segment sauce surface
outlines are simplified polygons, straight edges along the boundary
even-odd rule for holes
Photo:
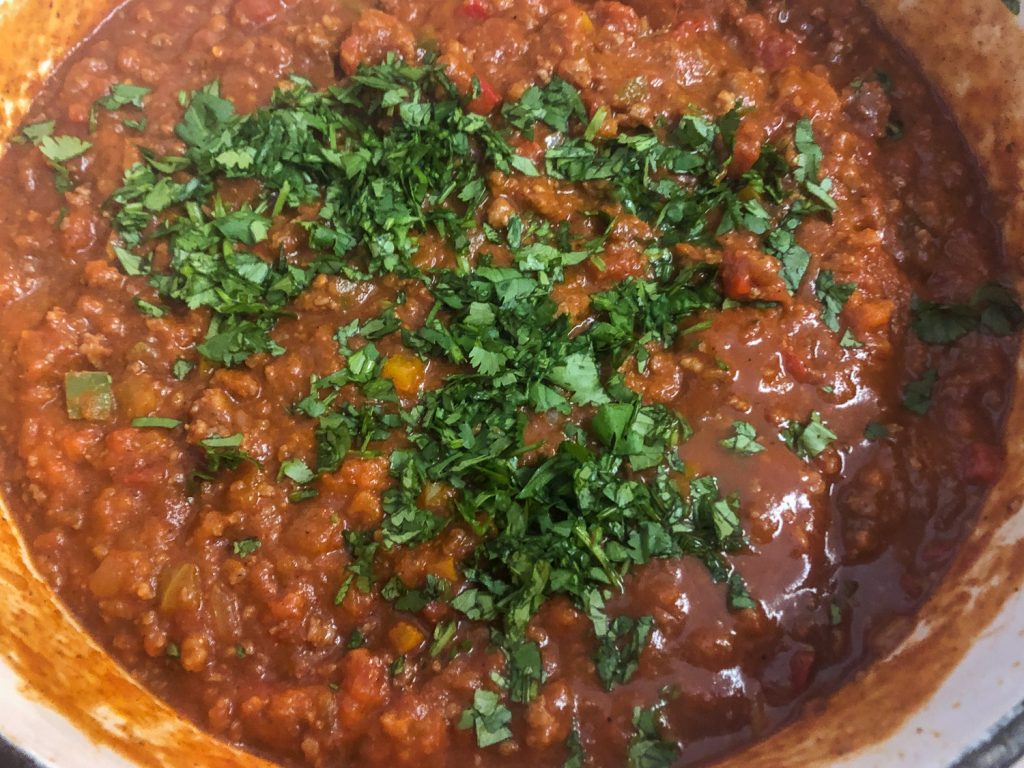
[[[75,612],[133,674],[214,733],[289,763],[465,763],[562,765],[577,742],[590,764],[698,763],[766,732],[792,715],[809,694],[826,690],[902,627],[937,579],[1001,466],[1000,427],[1010,396],[1015,341],[985,319],[1005,305],[978,289],[1000,276],[1002,257],[978,177],[953,127],[920,79],[856,4],[766,3],[385,3],[370,11],[357,3],[240,1],[201,8],[157,2],[129,4],[74,56],[40,101],[28,125],[53,120],[52,136],[86,139],[88,150],[67,160],[68,192],[58,192],[42,139],[10,147],[0,174],[0,351],[5,361],[5,482],[39,564]],[[607,615],[651,618],[632,672],[607,691],[595,668],[595,625],[565,594],[546,599],[524,632],[541,654],[544,678],[528,701],[513,701],[494,674],[509,671],[503,645],[433,592],[414,610],[399,610],[396,599],[445,580],[452,594],[475,586],[463,570],[485,537],[447,507],[455,495],[441,484],[419,501],[452,521],[437,536],[381,553],[366,589],[347,583],[356,554],[349,531],[378,535],[392,478],[387,452],[408,445],[396,434],[301,484],[302,466],[317,468],[317,422],[293,408],[310,394],[310,378],[344,370],[363,340],[341,350],[336,331],[392,311],[408,332],[423,328],[435,298],[420,279],[391,273],[365,280],[319,273],[269,331],[275,348],[220,366],[198,355],[211,319],[159,295],[143,276],[127,276],[110,203],[142,145],[162,154],[180,153],[181,93],[215,81],[241,114],[268,104],[272,89],[297,72],[322,89],[392,51],[412,62],[433,51],[469,107],[507,130],[500,102],[522,104],[531,85],[559,78],[580,93],[586,116],[563,131],[544,125],[511,143],[543,169],[545,139],[597,125],[598,142],[659,131],[692,111],[713,119],[745,104],[728,153],[719,134],[715,153],[733,182],[772,146],[792,165],[797,124],[809,120],[836,208],[802,217],[795,236],[811,261],[791,294],[778,257],[750,227],[665,247],[674,263],[709,263],[720,301],[688,317],[668,348],[651,340],[617,366],[643,404],[683,416],[694,433],[674,449],[686,470],[671,469],[683,488],[696,477],[715,477],[722,501],[735,493],[745,542],[724,557],[745,584],[749,605],[694,557],[655,558],[627,573],[621,590],[608,593]],[[511,220],[571,225],[572,247],[599,239],[598,256],[567,267],[550,294],[578,337],[603,318],[592,296],[654,275],[650,247],[666,233],[607,193],[608,181],[572,182],[490,169],[467,253],[507,266],[517,258],[506,234]],[[399,333],[374,340],[404,409],[458,372],[447,360],[419,361]],[[566,421],[592,426],[600,402],[527,414],[522,467],[556,457]],[[308,210],[288,204],[252,251],[262,260],[309,265]],[[419,269],[453,269],[460,248],[428,231],[412,259]],[[111,402],[72,397],[67,374],[108,373]],[[951,343],[922,342],[913,296],[932,302]],[[144,106],[94,107],[119,82],[145,86]],[[238,179],[217,189],[230,206],[279,196]],[[213,468],[209,439],[246,455]],[[482,727],[481,688],[496,695],[498,720]],[[366,391],[346,381],[334,402],[366,403]],[[436,629],[454,621],[454,634],[435,655]],[[181,421],[179,428],[132,425],[153,417]],[[760,448],[741,441],[737,421],[750,426]],[[829,321],[825,271],[838,289]],[[488,242],[483,222],[503,236]],[[968,333],[948,332],[952,316]]]

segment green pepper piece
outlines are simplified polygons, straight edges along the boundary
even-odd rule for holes
[[[108,421],[114,417],[115,400],[112,390],[112,379],[109,373],[101,371],[68,372],[65,377],[66,408],[69,418],[73,420]]]

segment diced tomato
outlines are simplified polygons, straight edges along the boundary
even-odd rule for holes
[[[696,11],[686,13],[682,13],[678,18],[675,30],[677,34],[685,38],[689,37],[695,34],[709,30],[714,27],[714,22],[710,15],[706,12]]]
[[[483,76],[477,75],[477,79],[480,86],[480,94],[468,104],[468,110],[476,114],[483,115],[489,115],[497,106],[501,101],[501,97],[487,79]]]
[[[477,21],[484,21],[490,17],[491,12],[486,0],[464,0],[459,9],[459,13],[467,18]]]
[[[920,553],[922,557],[929,565],[934,565],[948,560],[956,548],[956,542],[941,540],[934,540],[927,543]]]
[[[790,659],[790,666],[792,690],[795,694],[801,692],[808,688],[812,679],[813,669],[816,655],[813,649],[796,651]]]
[[[728,171],[733,178],[738,178],[751,169],[761,156],[761,148],[765,140],[765,132],[764,127],[758,120],[748,116],[742,120],[735,136],[733,146],[733,156]]]
[[[758,56],[768,71],[772,72],[777,71],[790,62],[797,52],[797,41],[789,34],[784,32],[767,36],[763,41],[758,52]]]
[[[975,441],[968,447],[965,475],[965,480],[970,483],[985,484],[993,483],[998,480],[1002,472],[1004,461],[1001,450],[996,446],[986,442]]]
[[[785,370],[791,376],[802,383],[811,383],[814,379],[805,359],[794,350],[785,345],[781,351],[781,355]]]
[[[748,298],[752,291],[752,279],[749,262],[743,259],[725,259],[722,264],[720,275],[723,290],[726,296],[732,299],[741,300]]]
[[[282,10],[282,3],[277,0],[238,0],[234,8],[234,15],[237,22],[243,25],[256,27],[264,25],[276,17]]]

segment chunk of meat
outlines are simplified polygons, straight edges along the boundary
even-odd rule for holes
[[[780,264],[779,260],[745,244],[734,247],[727,247],[723,255],[720,274],[723,291],[730,298],[736,300],[754,300],[773,301],[789,305],[791,298],[780,272]]]
[[[377,10],[369,9],[362,14],[349,35],[341,44],[340,55],[343,70],[350,75],[355,73],[360,64],[379,64],[389,52],[394,52],[407,61],[413,61],[417,58],[416,39],[409,27],[395,17]]]
[[[296,4],[297,0],[237,0],[232,12],[233,19],[240,25],[250,27],[258,27],[268,23],[290,7]]]

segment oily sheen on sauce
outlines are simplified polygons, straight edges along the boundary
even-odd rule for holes
[[[927,595],[1000,467],[999,430],[1008,401],[1016,307],[997,286],[1002,257],[974,166],[926,86],[853,3],[822,13],[812,4],[402,3],[378,8],[306,0],[291,6],[243,1],[196,8],[151,2],[128,5],[60,71],[3,162],[2,348],[13,380],[3,418],[10,494],[39,564],[77,614],[133,673],[212,732],[287,762],[445,763],[562,764],[583,754],[594,765],[695,763],[769,730],[856,665]],[[488,115],[496,144],[483,143],[481,121],[461,121],[470,155],[453,197],[405,230],[376,218],[382,194],[355,218],[353,199],[327,217],[321,195],[282,194],[281,176],[205,150],[227,130],[234,150],[247,147],[218,109],[259,110],[296,73],[316,98],[364,65],[386,80],[388,52],[437,75],[421,93],[406,81],[394,104],[456,103],[464,115]],[[490,466],[513,466],[515,498],[487,503],[498,484],[469,469],[409,481],[388,457],[396,447],[470,458],[416,412],[437,391],[471,401],[451,377],[474,374],[484,396],[504,372],[511,403],[523,378],[544,375],[500,433],[519,440]],[[194,249],[234,262],[236,275],[264,288],[262,264],[280,272],[255,307],[196,289],[169,255],[187,232],[153,231],[149,220],[214,222]],[[516,543],[512,507],[540,516],[549,497],[557,518],[585,519],[584,535],[527,531],[534,563],[571,539],[558,574],[583,564],[572,585],[500,572],[497,542]],[[419,108],[365,119],[363,147],[420,124]],[[666,508],[677,511],[664,548],[636,555],[631,536]],[[472,278],[483,261],[536,283],[531,292],[502,294]],[[700,159],[642,173],[654,152],[618,141],[639,136]],[[585,469],[591,482],[520,498],[542,465],[557,479]],[[125,176],[144,146],[158,159],[189,151],[190,164],[151,163],[151,181]],[[533,340],[569,343],[543,359],[515,356]],[[325,191],[341,177],[306,158],[299,163]],[[623,145],[634,152],[610,175],[591,172]],[[630,491],[601,506],[582,497],[611,488]],[[360,97],[355,112],[388,90],[369,84]],[[647,303],[621,317],[640,283]],[[710,478],[716,491],[693,496],[695,481]],[[504,606],[497,578],[522,601]],[[327,235],[351,229],[352,249]],[[437,322],[455,341],[423,334]],[[485,416],[508,416],[491,397]],[[593,455],[566,455],[565,439]]]

